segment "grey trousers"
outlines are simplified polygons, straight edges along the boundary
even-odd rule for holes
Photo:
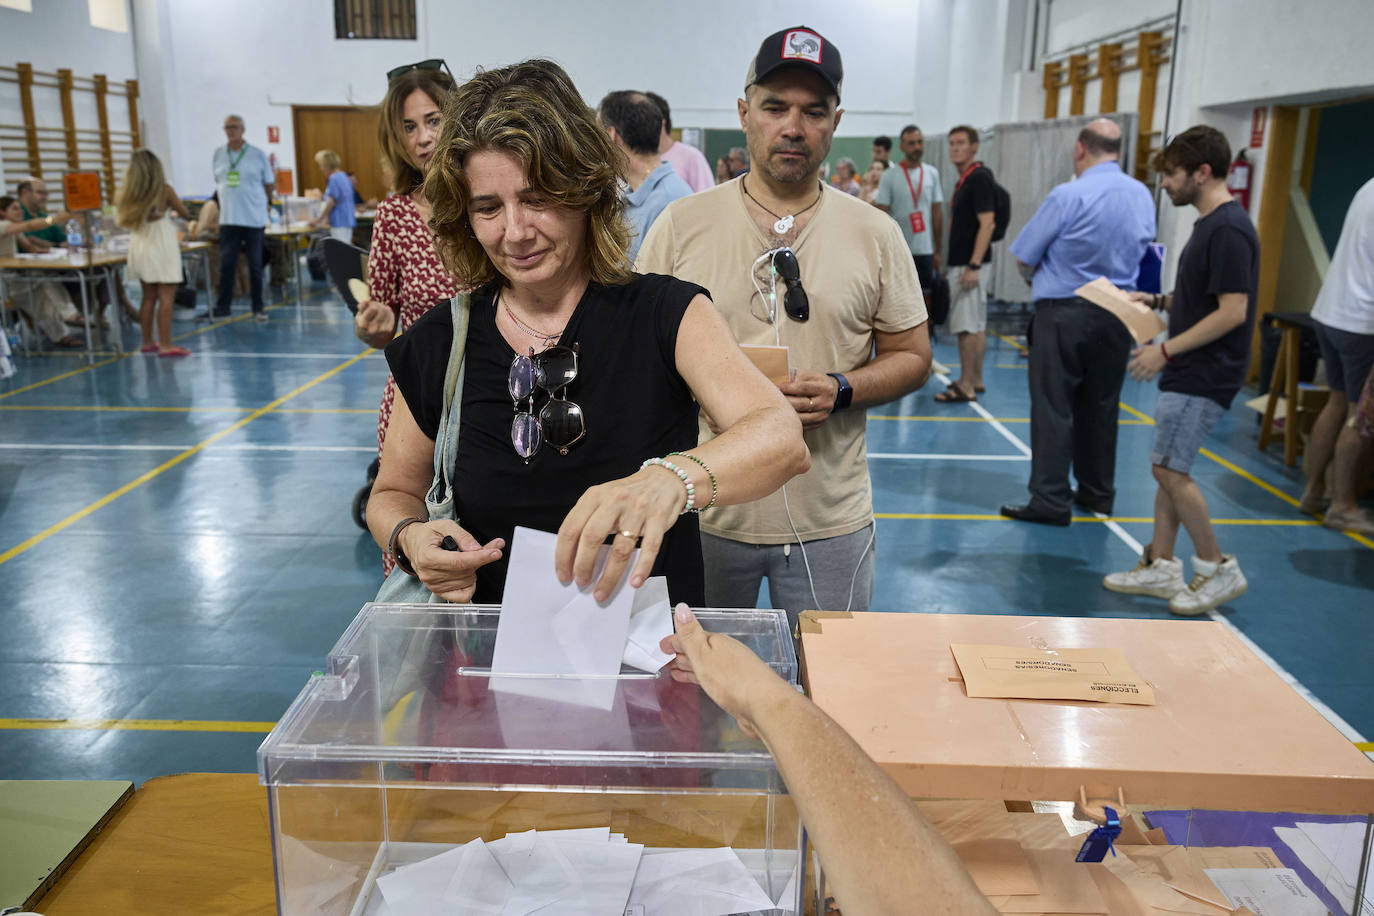
[[[1120,394],[1132,341],[1123,323],[1108,311],[1079,298],[1037,300],[1030,332],[1029,376],[1032,456],[1029,488],[1033,506],[1054,514],[1071,511],[1070,467],[1082,497],[1095,503],[1110,504],[1114,498],[1114,477]]]
[[[871,603],[874,581],[876,548],[874,523],[851,534],[805,542],[805,563],[801,545],[755,545],[701,533],[705,573],[705,594],[708,607],[755,608],[762,580],[768,578],[770,605],[785,609],[794,633],[799,612],[810,609],[866,611]],[[811,581],[816,589],[813,598]],[[806,571],[809,562],[810,581]]]

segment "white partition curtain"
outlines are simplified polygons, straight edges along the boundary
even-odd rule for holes
[[[996,179],[1010,193],[1011,213],[1006,239],[993,245],[993,272],[989,280],[991,298],[1013,303],[1030,302],[1032,292],[1015,267],[1015,259],[1006,250],[1053,187],[1073,178],[1072,149],[1078,134],[1087,123],[1101,116],[1094,115],[1048,120],[1000,124],[988,129],[979,129],[980,139],[978,158],[992,170]],[[946,135],[926,136],[924,161],[939,169],[946,203],[945,240],[947,250],[949,203],[958,179],[957,172],[948,160]],[[1122,167],[1129,173],[1133,166],[1130,155],[1135,151],[1136,117],[1135,113],[1120,113],[1105,116],[1117,122],[1123,134]]]

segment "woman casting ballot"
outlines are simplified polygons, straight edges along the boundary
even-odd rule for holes
[[[743,355],[703,289],[666,276],[632,274],[625,254],[628,236],[618,182],[623,165],[614,146],[562,68],[537,60],[478,74],[458,90],[445,109],[442,135],[424,183],[438,251],[458,283],[475,288],[465,308],[434,307],[385,350],[399,390],[366,518],[373,535],[406,574],[414,573],[435,595],[453,602],[500,602],[509,544],[515,525],[557,532],[556,575],[584,587],[591,583],[599,548],[611,538],[610,558],[593,591],[603,601],[621,579],[637,546],[641,551],[628,580],[636,588],[650,575],[667,575],[673,601],[703,602],[702,562],[695,510],[761,498],[810,465],[799,421],[779,391]],[[466,325],[460,389],[452,397],[447,436],[457,433],[453,518],[428,518],[424,499],[432,479],[456,316]],[[726,432],[697,447],[697,402]],[[444,550],[446,535],[461,549]]]

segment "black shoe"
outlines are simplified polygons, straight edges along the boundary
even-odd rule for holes
[[[1067,512],[1060,514],[1053,514],[1034,507],[1030,504],[1022,505],[1007,505],[1001,507],[1000,514],[1011,519],[1063,527],[1071,524],[1071,514]]]
[[[232,312],[228,310],[222,311],[217,310],[212,313],[212,318],[227,318],[231,317]]]
[[[1108,516],[1112,516],[1113,506],[1113,500],[1099,501],[1093,500],[1082,495],[1075,489],[1072,494],[1071,499],[1074,504],[1100,514]]]

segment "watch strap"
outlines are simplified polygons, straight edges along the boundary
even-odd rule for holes
[[[836,380],[839,386],[832,412],[843,410],[848,408],[852,401],[853,391],[852,387],[843,374],[836,372],[832,372],[827,374]]]

